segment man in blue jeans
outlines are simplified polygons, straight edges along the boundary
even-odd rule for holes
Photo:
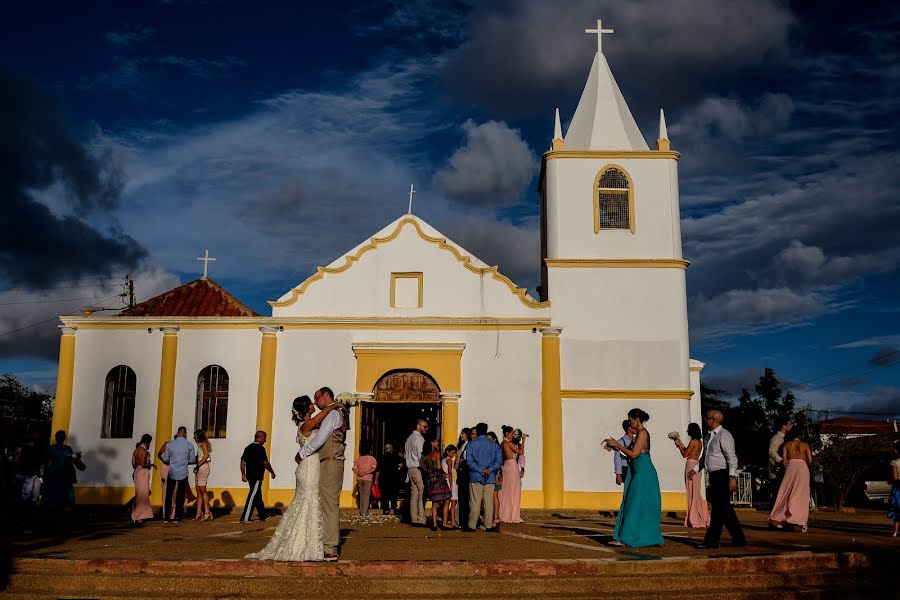
[[[469,485],[470,511],[468,523],[464,531],[474,531],[483,505],[484,509],[484,526],[486,531],[495,532],[499,529],[493,526],[494,509],[493,500],[493,494],[496,481],[496,474],[502,464],[502,457],[500,447],[486,436],[489,427],[484,423],[478,423],[472,433],[475,437],[466,445],[466,463],[468,467],[470,481]]]
[[[174,516],[173,523],[180,523],[183,519],[186,488],[188,481],[188,465],[197,463],[195,446],[186,439],[187,432],[186,427],[182,426],[178,428],[176,437],[166,445],[166,449],[162,461],[169,465],[169,469],[163,508],[163,522],[168,523],[171,516]],[[175,497],[175,506],[174,515],[169,515],[169,511],[172,504],[173,493]]]

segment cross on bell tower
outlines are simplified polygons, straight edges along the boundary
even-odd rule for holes
[[[585,32],[588,33],[593,33],[597,35],[597,49],[598,53],[602,53],[602,34],[610,34],[614,33],[614,29],[603,29],[602,24],[600,19],[598,19],[596,29],[586,29]]]

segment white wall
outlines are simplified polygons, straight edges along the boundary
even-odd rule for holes
[[[546,166],[548,251],[549,258],[659,258],[680,259],[682,255],[680,234],[677,177],[677,161],[670,159],[617,158],[611,159],[589,158],[550,159]],[[626,171],[633,183],[635,215],[635,233],[625,230],[603,230],[598,234],[594,234],[595,177],[607,165],[618,165]]]
[[[253,435],[255,431],[260,347],[262,334],[256,329],[226,329],[214,330],[180,329],[179,334],[173,418],[173,432],[181,425],[187,427],[189,439],[193,440],[192,433],[198,426],[196,419],[197,379],[201,370],[210,365],[219,365],[227,371],[229,378],[229,389],[226,438],[215,438],[210,440],[212,447],[212,461],[208,487],[244,487],[241,478],[239,461],[244,447],[253,441]]]
[[[76,332],[72,409],[68,442],[77,451],[82,451],[87,470],[78,474],[79,485],[132,486],[131,455],[143,432],[154,436],[158,396],[162,335],[157,329],[148,334],[146,330],[103,330],[81,329]],[[108,372],[117,365],[127,365],[135,371],[137,388],[136,392],[133,437],[126,439],[101,439],[104,402],[104,384]]]
[[[651,437],[651,457],[658,473],[661,491],[684,492],[684,460],[671,440],[667,438],[668,432],[678,430],[685,439],[687,423],[683,408],[689,402],[682,400],[594,399],[563,399],[563,429],[564,443],[563,456],[565,468],[564,487],[565,491],[621,491],[621,487],[616,485],[613,470],[613,455],[600,446],[601,441],[609,437],[620,438],[623,432],[621,424],[630,409],[641,408],[652,417],[645,425]]]

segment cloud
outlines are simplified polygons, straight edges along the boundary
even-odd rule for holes
[[[751,136],[765,135],[781,129],[788,125],[793,109],[793,103],[790,97],[784,94],[766,93],[755,100],[753,106],[734,98],[710,97],[704,99],[689,110],[682,112],[678,120],[669,129],[670,135],[681,143],[692,136],[719,135],[731,141],[739,141]]]
[[[537,219],[531,219],[519,224],[495,219],[491,216],[464,214],[451,216],[441,223],[439,229],[451,239],[489,265],[499,265],[502,273],[519,286],[534,289],[537,284],[540,271],[540,237]]]
[[[856,340],[842,344],[833,346],[831,347],[838,349],[852,349],[865,347],[884,346],[884,345],[889,346],[900,344],[900,334],[894,334],[896,335],[878,336]]]
[[[897,364],[900,359],[900,350],[896,347],[880,347],[876,354],[867,361],[870,366],[882,367],[891,366]]]
[[[107,308],[124,308],[123,299],[118,296],[123,292],[122,279],[106,279],[100,280],[95,277],[85,277],[42,290],[14,289],[10,291],[0,292],[0,358],[27,356],[52,360],[58,358],[59,346],[58,315],[77,314],[80,307],[95,306]],[[179,285],[180,281],[175,275],[155,265],[145,264],[134,272],[136,300],[140,302]]]
[[[146,251],[131,237],[121,232],[113,219],[107,231],[100,231],[87,218],[94,214],[110,222],[110,212],[118,207],[123,183],[116,158],[108,148],[97,147],[102,156],[94,156],[73,138],[58,107],[52,99],[32,84],[0,71],[0,114],[3,120],[0,132],[0,195],[4,200],[4,214],[0,224],[0,277],[10,282],[46,286],[65,280],[75,280],[90,275],[105,275],[133,268],[145,257]],[[64,214],[53,210],[41,201],[43,194],[56,187],[62,200],[54,209],[64,208]]]
[[[668,107],[687,106],[706,94],[711,79],[738,79],[745,67],[757,68],[769,59],[786,55],[793,17],[785,3],[769,0],[749,4],[738,0],[683,0],[675,11],[669,1],[655,0],[604,3],[599,13],[596,0],[509,0],[479,4],[472,14],[469,41],[446,63],[445,76],[459,97],[497,111],[551,114],[548,108],[581,89],[597,43],[583,31],[594,25],[601,12],[604,26],[615,29],[615,35],[604,38],[604,50],[621,85],[641,104],[645,97],[665,89]]]
[[[119,31],[115,31],[107,32],[104,36],[107,42],[113,46],[121,48],[136,46],[152,38],[156,34],[155,29],[149,26],[141,26],[137,27],[133,27]]]
[[[434,175],[434,184],[450,198],[463,204],[474,205],[510,205],[519,201],[535,174],[537,163],[536,157],[517,129],[513,129],[503,122],[489,121],[477,126],[471,119],[462,124],[466,139],[463,145],[454,152],[444,167]]]

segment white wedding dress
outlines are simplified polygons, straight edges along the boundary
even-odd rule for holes
[[[324,557],[323,542],[323,520],[320,507],[319,488],[320,461],[314,455],[300,462],[295,470],[296,482],[295,495],[286,510],[271,539],[265,548],[258,552],[247,555],[249,559],[286,561],[322,561]],[[311,439],[315,432],[308,437],[304,436],[298,428],[296,441],[301,447]]]

